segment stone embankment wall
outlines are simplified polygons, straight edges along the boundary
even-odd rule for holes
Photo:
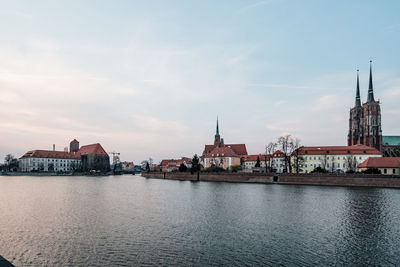
[[[142,173],[142,176],[148,178],[153,178],[175,180],[202,181],[227,182],[258,183],[296,184],[299,185],[319,185],[342,186],[354,186],[379,187],[400,188],[400,176],[390,175],[376,175],[354,174],[274,174],[250,173],[193,173],[195,174],[175,172],[171,173],[150,172],[148,173]]]

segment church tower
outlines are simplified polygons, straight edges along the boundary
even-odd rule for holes
[[[381,114],[380,105],[379,101],[375,101],[374,97],[372,75],[372,61],[370,61],[370,72],[369,79],[368,98],[366,103],[364,103],[362,107],[363,111],[363,119],[362,123],[363,131],[363,144],[373,147],[381,151],[382,149],[382,139],[381,118]]]
[[[356,92],[355,105],[350,111],[349,127],[348,140],[348,144],[349,146],[362,143],[361,135],[362,135],[361,123],[362,119],[362,110],[360,97],[359,78],[359,70],[357,70],[357,79]]]
[[[221,143],[221,140],[219,132],[218,117],[217,119],[216,132],[214,142],[214,147],[218,147],[217,146],[219,147]]]
[[[380,104],[379,101],[375,101],[374,97],[372,75],[372,61],[370,61],[370,69],[368,93],[367,102],[361,105],[359,84],[359,74],[357,70],[357,81],[355,105],[350,111],[349,125],[348,142],[348,146],[359,144],[361,144],[376,148],[380,151],[382,150],[382,141],[381,118]]]

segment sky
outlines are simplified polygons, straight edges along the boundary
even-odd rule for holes
[[[381,101],[383,135],[400,135],[400,15],[400,1],[253,0],[187,1],[160,0],[136,1],[119,0],[111,1],[88,0],[50,1],[0,1],[0,155],[3,159],[8,152],[19,158],[29,150],[55,148],[62,151],[74,137],[82,144],[101,143],[107,152],[121,152],[121,159],[137,163],[150,157],[156,162],[165,159],[201,154],[205,144],[213,144],[217,115],[219,119],[220,132],[226,143],[245,143],[250,154],[264,153],[264,146],[283,134],[290,134],[300,139],[302,145],[347,145],[349,109],[355,105],[356,69],[360,70],[361,100],[366,102],[368,86],[369,63],[372,59],[375,98]]]

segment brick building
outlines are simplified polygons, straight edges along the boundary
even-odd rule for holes
[[[381,112],[380,105],[379,101],[375,101],[374,97],[372,75],[372,62],[370,62],[370,71],[369,80],[368,95],[367,102],[361,105],[360,91],[359,84],[359,74],[357,70],[357,77],[356,94],[355,105],[350,111],[349,127],[348,140],[348,146],[360,144],[376,148],[380,151],[382,151],[382,140],[381,117]]]
[[[76,170],[84,171],[84,172],[93,170],[105,172],[110,170],[109,156],[100,144],[94,144],[83,146],[79,149],[79,143],[75,138],[70,144],[70,152],[66,151],[56,151],[53,146],[53,150],[34,150],[26,152],[19,160],[19,167],[20,171],[29,172],[33,171],[54,172],[72,172]]]

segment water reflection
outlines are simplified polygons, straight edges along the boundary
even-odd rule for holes
[[[393,192],[393,190],[362,188],[356,189],[350,189],[346,190],[345,200],[342,205],[346,213],[341,217],[342,225],[339,232],[338,241],[336,245],[337,262],[340,264],[345,264],[364,266],[388,264],[398,261],[398,256],[392,255],[391,247],[395,244],[398,244],[398,233],[391,226],[391,218],[390,214],[399,208],[394,206],[388,199],[387,195]]]
[[[0,177],[0,254],[18,266],[33,265],[76,265],[91,266],[142,265],[189,265],[193,266],[248,265],[286,266],[335,265],[388,265],[400,262],[397,251],[399,246],[400,191],[387,189],[363,189],[332,187],[241,184],[160,180],[129,176],[96,178],[80,177]]]

